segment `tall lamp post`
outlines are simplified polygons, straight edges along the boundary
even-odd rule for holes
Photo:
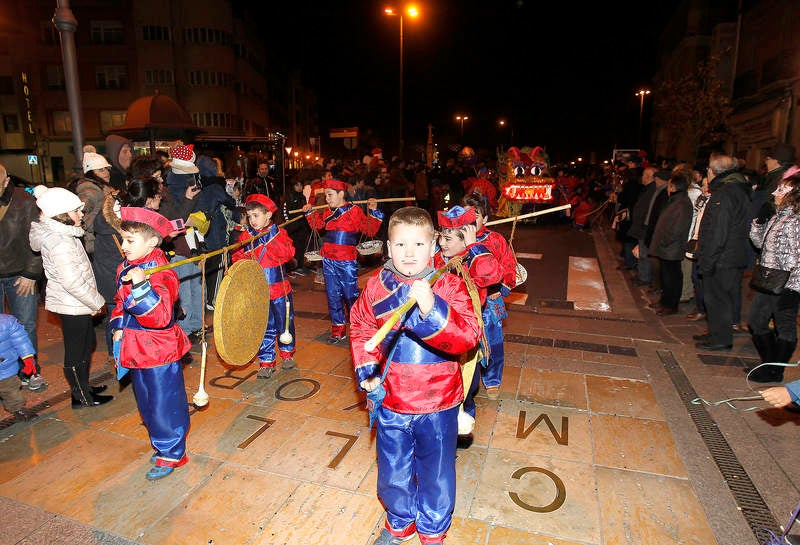
[[[456,115],[456,119],[459,123],[460,125],[460,136],[463,141],[463,133],[464,121],[470,120],[469,119],[469,117],[465,115]]]
[[[402,157],[404,144],[403,133],[403,69],[403,43],[404,41],[403,28],[404,15],[403,11],[388,6],[384,11],[387,16],[399,16],[399,123],[398,128],[399,132],[398,151],[398,156]],[[405,14],[413,18],[419,16],[419,10],[414,6],[409,6],[404,10]]]
[[[642,144],[642,136],[643,114],[643,108],[644,100],[645,96],[651,94],[651,91],[647,89],[641,89],[634,94],[640,98],[639,124],[639,131],[638,138],[640,147]]]

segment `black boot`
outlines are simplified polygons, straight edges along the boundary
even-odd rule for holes
[[[776,347],[776,338],[774,333],[770,331],[766,334],[752,335],[752,341],[763,363],[778,361],[775,359]]]
[[[774,334],[770,333],[762,335],[753,335],[753,341],[762,357],[762,362],[767,363],[781,363],[786,362],[794,350],[795,344],[781,339],[775,340]],[[769,365],[759,368],[748,376],[749,380],[760,383],[770,383],[783,381],[783,366]],[[771,344],[772,348],[771,352],[762,355],[762,350],[759,346],[759,342],[766,344]],[[788,348],[789,352],[788,356],[783,356]],[[755,340],[759,337],[764,337],[761,341]],[[767,336],[772,340],[766,340]]]
[[[97,395],[93,393],[88,381],[89,375],[89,366],[88,362],[81,362],[65,370],[72,389],[72,408],[75,409],[98,406],[107,403],[114,398],[111,396]],[[68,377],[72,374],[72,380]]]

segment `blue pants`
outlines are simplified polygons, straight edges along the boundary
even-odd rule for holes
[[[504,352],[502,324],[502,320],[508,316],[503,300],[500,296],[495,299],[487,298],[486,304],[482,314],[484,325],[484,331],[490,348],[488,360],[483,371],[483,383],[485,387],[499,387],[502,380],[504,365]]]
[[[187,335],[198,331],[202,328],[204,316],[204,295],[202,291],[202,283],[201,272],[196,263],[187,263],[174,268],[180,282],[179,287],[179,303],[185,312],[185,317],[177,322]],[[186,257],[176,255],[169,261],[174,262],[186,259]]]
[[[34,348],[38,354],[36,329],[37,323],[38,301],[37,294],[22,296],[18,295],[16,286],[13,285],[21,276],[14,276],[12,277],[0,278],[0,311],[3,311],[3,298],[7,299],[10,312],[22,325],[27,333]]]
[[[268,316],[268,323],[263,340],[258,352],[258,358],[259,362],[265,362],[274,363],[276,360],[276,341],[282,358],[287,358],[292,356],[295,350],[295,330],[293,316],[293,300],[292,293],[288,293],[287,295],[270,301],[270,306]],[[289,304],[289,332],[292,336],[292,343],[281,343],[279,338],[286,328],[286,302],[288,298]]]
[[[394,531],[401,531],[415,523],[418,534],[428,536],[444,535],[450,527],[455,504],[456,473],[455,466],[457,439],[457,417],[459,408],[457,406],[443,411],[427,414],[399,414],[382,407],[378,410],[376,442],[378,467],[377,492],[387,511],[387,523]]]
[[[156,367],[130,370],[131,379],[138,408],[148,433],[157,457],[172,461],[180,461],[186,453],[186,439],[190,422],[187,395],[180,361]]]
[[[357,260],[335,260],[323,257],[322,264],[331,323],[335,326],[345,326],[348,321],[346,314],[355,302],[359,294],[357,270]]]

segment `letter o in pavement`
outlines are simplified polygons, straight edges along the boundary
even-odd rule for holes
[[[520,479],[524,474],[532,472],[538,472],[543,474],[550,478],[555,484],[557,492],[555,499],[549,504],[542,507],[532,506],[526,503],[514,492],[509,492],[509,495],[513,502],[522,508],[533,512],[542,513],[546,513],[554,511],[561,507],[566,499],[566,490],[563,481],[554,473],[543,468],[535,467],[519,468],[512,474],[512,478],[516,479]]]
[[[321,387],[320,383],[314,380],[305,378],[297,378],[284,383],[275,391],[275,397],[280,400],[287,401],[298,401],[310,398],[318,392]],[[298,397],[286,397],[282,395],[283,389],[295,383],[299,383],[300,382],[304,382],[311,385],[311,391]]]

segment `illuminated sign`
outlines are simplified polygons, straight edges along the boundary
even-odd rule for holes
[[[527,184],[513,183],[503,187],[503,193],[508,200],[519,201],[544,202],[548,202],[553,200],[552,191],[554,184]]]
[[[26,133],[35,137],[35,133],[32,116],[32,110],[31,95],[28,80],[27,72],[22,72],[21,75],[22,88],[25,105],[25,124]]]

